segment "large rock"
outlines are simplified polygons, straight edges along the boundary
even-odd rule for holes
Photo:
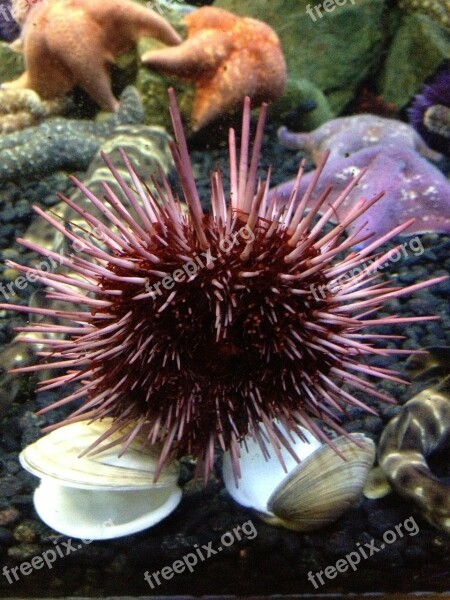
[[[24,64],[23,55],[12,50],[6,42],[0,42],[0,83],[14,79],[20,75],[24,70]]]
[[[391,43],[378,83],[379,90],[386,101],[394,103],[399,107],[405,106],[415,94],[421,90],[423,81],[434,73],[443,60],[450,59],[450,31],[425,14],[414,13],[410,14],[404,14],[400,26]]]

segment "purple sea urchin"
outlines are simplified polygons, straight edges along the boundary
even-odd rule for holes
[[[433,148],[447,155],[450,155],[450,125],[449,121],[450,103],[450,69],[448,64],[445,64],[430,80],[424,87],[421,94],[416,95],[408,111],[408,116],[411,123],[429,145]]]
[[[106,156],[105,160],[124,193],[123,201],[105,184],[105,197],[109,208],[78,181],[73,180],[110,223],[109,227],[67,198],[63,199],[86,220],[86,228],[103,240],[103,248],[83,231],[75,231],[36,207],[37,212],[65,236],[75,251],[65,258],[52,253],[70,271],[66,274],[44,273],[12,263],[8,263],[53,288],[47,297],[69,303],[67,310],[31,309],[41,315],[57,316],[72,325],[34,325],[25,329],[34,333],[67,333],[68,340],[45,340],[47,363],[19,369],[19,373],[55,367],[66,372],[43,383],[42,389],[53,389],[76,381],[80,388],[52,406],[61,406],[83,397],[85,402],[65,422],[109,416],[115,420],[109,434],[130,422],[136,425],[124,441],[124,450],[138,432],[144,431],[150,443],[163,441],[161,464],[173,453],[196,455],[206,478],[212,467],[216,443],[230,451],[236,478],[239,473],[239,442],[250,431],[265,452],[267,443],[277,451],[290,443],[275,422],[302,436],[300,425],[326,441],[316,419],[339,431],[338,417],[348,404],[372,410],[348,391],[344,385],[387,400],[365,376],[397,380],[393,371],[360,363],[361,356],[399,354],[403,351],[376,348],[372,343],[384,337],[363,332],[367,327],[421,320],[395,317],[366,318],[386,301],[446,279],[441,277],[402,289],[380,281],[374,267],[388,260],[388,253],[373,256],[378,247],[411,224],[403,224],[358,252],[350,249],[364,237],[357,231],[344,241],[342,231],[378,199],[358,203],[343,221],[325,233],[327,221],[365,173],[361,171],[319,220],[315,219],[328,191],[306,216],[305,208],[325,162],[321,164],[303,199],[294,207],[295,188],[287,205],[267,202],[268,182],[257,183],[257,170],[267,106],[262,107],[249,162],[250,100],[245,101],[239,162],[233,129],[230,133],[230,200],[228,204],[219,171],[212,175],[211,214],[203,213],[193,175],[179,113],[173,91],[169,92],[170,106],[176,141],[172,150],[188,211],[184,211],[164,178],[153,193],[145,187],[123,154],[135,186],[127,186]],[[339,280],[372,256],[372,266]],[[20,240],[26,247],[52,257],[51,253],[25,240]],[[258,423],[263,423],[268,434],[263,439]],[[15,310],[31,310],[17,305]]]

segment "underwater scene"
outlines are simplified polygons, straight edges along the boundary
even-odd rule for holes
[[[0,598],[238,597],[361,598],[450,598],[450,4],[445,0],[193,0],[0,0]]]

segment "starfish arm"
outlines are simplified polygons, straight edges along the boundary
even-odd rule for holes
[[[35,76],[32,87],[45,97],[53,97],[64,94],[77,84],[103,109],[116,112],[120,104],[112,92],[110,78],[109,67],[114,59],[114,51],[105,46],[103,35],[105,28],[93,21],[87,20],[85,12],[79,12],[71,18],[69,23],[59,14],[54,16],[51,27],[42,33],[43,43],[39,53],[33,52],[27,47],[29,70]],[[47,65],[45,71],[48,77],[41,78],[42,64]],[[30,44],[35,44],[37,36],[30,37]]]
[[[293,132],[289,130],[284,126],[279,128],[278,133],[278,138],[283,145],[287,148],[296,150],[301,149],[305,149],[309,154],[313,149],[313,144],[311,138],[311,134],[307,132],[303,133],[299,132],[300,133]]]
[[[142,62],[149,67],[168,74],[186,78],[196,78],[200,75],[207,76],[208,73],[213,73],[229,54],[226,34],[215,31],[207,30],[199,34],[194,38],[188,39],[178,46],[159,50],[154,50],[146,53],[142,58]]]
[[[176,30],[172,27],[168,21],[151,9],[145,9],[138,5],[137,8],[142,10],[136,11],[136,22],[137,32],[139,37],[144,36],[150,36],[157,39],[166,44],[172,46],[180,44],[183,40]]]
[[[386,147],[382,144],[365,148],[347,157],[335,157],[327,162],[320,181],[310,198],[307,208],[311,208],[325,190],[331,185],[333,189],[321,209],[325,210],[336,198],[352,178],[363,168],[369,169],[357,187],[349,195],[336,213],[340,220],[351,210],[361,198],[370,199],[382,192],[386,193],[382,198],[360,217],[355,220],[347,230],[348,235],[364,225],[364,231],[370,231],[378,237],[411,218],[416,218],[415,222],[401,234],[410,236],[419,233],[429,232],[448,233],[450,229],[450,184],[439,170],[413,150],[400,143]],[[269,192],[269,201],[281,205],[288,200],[294,185],[294,179],[274,188]],[[314,172],[310,172],[303,177],[298,190],[297,199],[301,198]],[[369,240],[359,245],[363,247]]]
[[[36,30],[35,34],[26,40],[24,49],[26,58],[26,71],[14,81],[6,83],[4,88],[12,88],[16,89],[27,88],[31,89],[38,93],[41,98],[46,99],[62,96],[70,90],[74,84],[74,79],[71,71],[67,70],[63,63],[49,53],[45,32],[41,30]],[[44,72],[45,77],[41,76]]]
[[[92,0],[84,0],[83,4],[86,14],[101,27],[106,28],[108,34],[107,45],[120,47],[123,43],[130,47],[139,37],[146,36],[154,37],[164,43],[172,46],[181,43],[182,39],[168,21],[151,9],[143,7],[132,0],[104,0],[100,2],[92,2]]]

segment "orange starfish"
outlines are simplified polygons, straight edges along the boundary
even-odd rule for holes
[[[50,99],[64,95],[77,84],[102,108],[113,111],[118,109],[119,103],[111,90],[110,67],[114,62],[115,57],[132,48],[139,37],[147,35],[154,37],[167,44],[176,45],[182,41],[179,35],[166,20],[153,11],[143,7],[131,0],[47,0],[32,7],[24,16],[24,24],[21,37],[26,66],[26,70],[18,79],[1,85],[6,88],[32,88],[44,99]]]
[[[208,6],[199,9],[186,16],[184,20],[188,30],[188,39],[177,47],[151,51],[142,56],[143,63],[152,68],[195,82],[196,88],[192,117],[194,132],[223,114],[233,110],[242,105],[243,98],[247,95],[253,98],[256,103],[267,100],[276,100],[283,94],[287,78],[285,61],[277,35],[265,22],[246,17],[242,18],[222,9]]]

